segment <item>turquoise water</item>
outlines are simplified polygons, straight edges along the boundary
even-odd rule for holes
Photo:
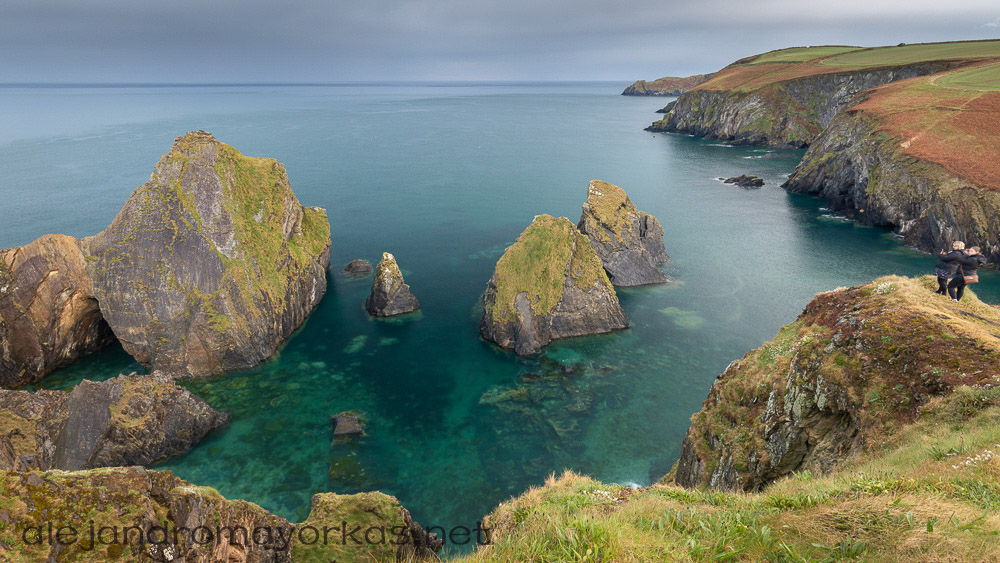
[[[305,518],[312,493],[378,489],[397,496],[424,525],[471,526],[498,503],[568,467],[606,481],[646,485],[666,472],[676,459],[690,415],[698,409],[717,373],[793,320],[815,293],[889,274],[917,275],[932,271],[934,260],[905,247],[890,233],[825,216],[821,200],[786,193],[778,187],[802,153],[763,159],[766,150],[643,131],[665,99],[620,97],[621,84],[582,84],[427,84],[314,87],[0,88],[0,195],[0,246],[20,245],[50,231],[85,236],[105,227],[176,137],[191,129],[205,129],[249,155],[273,156],[285,164],[300,201],[328,209],[334,247],[328,295],[305,325],[272,360],[256,369],[184,384],[215,407],[232,413],[233,421],[184,456],[159,465],[190,481],[215,487],[227,497],[248,499],[296,521]],[[541,212],[578,219],[589,180],[596,178],[622,185],[640,208],[657,216],[664,227],[672,285],[618,291],[633,328],[613,334],[565,341],[552,345],[541,358],[519,359],[478,339],[479,298],[503,249]],[[423,310],[402,321],[374,321],[361,307],[372,279],[344,277],[338,270],[355,257],[377,261],[382,251],[392,251]],[[57,388],[140,368],[117,346],[49,377],[42,385]],[[367,420],[367,439],[331,445],[330,415],[359,409]],[[742,173],[759,174],[768,184],[760,190],[744,190],[715,180]],[[1000,276],[985,271],[978,293],[993,303],[1000,299]]]

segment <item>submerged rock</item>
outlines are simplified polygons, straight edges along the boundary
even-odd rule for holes
[[[47,374],[105,346],[114,340],[114,336],[102,316],[86,269],[85,256],[77,239],[63,235],[46,235],[24,246],[0,251],[0,387],[10,388],[38,381]]]
[[[208,376],[234,369],[253,366],[270,356],[305,319],[325,294],[330,248],[329,224],[324,209],[301,206],[291,189],[283,166],[272,159],[247,157],[201,130],[180,137],[156,166],[149,181],[136,190],[107,230],[83,240],[88,269],[102,313],[127,352],[148,368],[181,375]]]
[[[593,179],[588,187],[588,198],[584,205],[578,229],[589,238],[613,285],[623,287],[665,283],[670,280],[655,267],[670,260],[664,248],[662,227],[654,216],[638,210],[619,186]]]
[[[209,432],[228,423],[230,415],[215,410],[202,400],[174,383],[170,376],[155,372],[151,375],[123,375],[101,382],[83,381],[70,392],[42,390],[35,392],[0,390],[0,427],[7,429],[18,458],[29,468],[70,470],[129,465],[145,465],[186,452]]]
[[[344,271],[353,274],[366,274],[372,272],[373,269],[370,263],[362,259],[355,259],[345,266]]]
[[[484,309],[480,324],[480,332],[485,339],[523,355],[537,353],[553,339],[601,333],[628,327],[629,322],[620,306],[612,285],[590,241],[567,219],[540,214],[505,252],[498,262],[483,298]]]
[[[331,417],[331,424],[333,427],[333,433],[334,439],[345,437],[364,436],[364,430],[360,418],[360,413],[357,411],[346,411],[337,414]]]
[[[405,282],[393,255],[384,251],[382,259],[378,264],[372,287],[371,294],[364,302],[364,306],[370,315],[382,317],[397,315],[412,312],[419,309],[419,302],[410,292],[410,288]]]
[[[727,184],[733,184],[740,187],[747,188],[758,188],[764,185],[764,180],[755,175],[745,174],[735,177],[725,178],[720,178],[718,179]]]

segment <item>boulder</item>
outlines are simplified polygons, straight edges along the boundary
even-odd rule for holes
[[[410,288],[405,282],[393,255],[385,251],[382,258],[377,267],[372,286],[371,295],[365,300],[364,305],[369,314],[379,317],[384,317],[413,312],[419,309],[419,302],[410,292]]]
[[[366,274],[372,272],[373,269],[370,263],[362,259],[355,259],[346,266],[345,265],[344,271],[351,274]]]
[[[728,184],[733,184],[740,187],[747,188],[758,188],[764,185],[764,180],[755,175],[748,174],[744,174],[736,177],[726,178],[720,178],[718,179]]]
[[[587,200],[584,204],[578,227],[589,239],[613,285],[620,287],[638,286],[650,284],[667,283],[670,279],[657,269],[657,265],[667,262],[669,258],[664,247],[662,227],[654,216],[638,210],[619,186],[593,179],[589,184]]]
[[[330,250],[329,224],[324,209],[301,206],[290,187],[284,167],[273,159],[247,157],[201,130],[181,136],[156,166],[149,181],[136,190],[107,230],[82,241],[88,270],[102,314],[126,350],[147,368],[184,376],[208,376],[255,365],[272,355],[316,306],[325,293]]]
[[[364,430],[357,411],[345,411],[331,417],[331,424],[333,427],[333,434],[334,438],[359,436],[364,435]]]
[[[0,387],[11,388],[38,381],[47,374],[107,345],[115,339],[103,317],[86,270],[86,260],[78,240],[65,235],[46,235],[24,246],[0,251]]]
[[[6,430],[19,459],[28,467],[69,470],[128,465],[145,465],[186,452],[209,432],[228,423],[230,415],[215,410],[202,400],[176,384],[171,377],[161,373],[149,375],[123,375],[101,382],[83,381],[70,392],[42,390],[35,392],[0,390],[0,427]]]
[[[484,311],[480,323],[480,332],[484,338],[521,355],[536,354],[553,339],[601,333],[628,327],[629,322],[620,306],[613,287],[590,241],[567,219],[541,214],[500,257],[483,298]]]

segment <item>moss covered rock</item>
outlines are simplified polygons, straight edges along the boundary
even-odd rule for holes
[[[685,487],[704,485],[723,489],[756,490],[792,472],[806,470],[816,475],[825,474],[869,447],[884,445],[898,429],[918,419],[921,407],[936,397],[947,397],[959,386],[988,389],[995,386],[1000,352],[1000,309],[984,304],[970,294],[960,304],[933,292],[937,282],[929,276],[918,279],[888,276],[864,285],[818,294],[795,322],[781,329],[776,338],[734,362],[716,380],[700,412],[696,413],[683,443],[682,454],[672,478]]]
[[[594,180],[589,183],[587,200],[584,204],[578,229],[589,238],[613,285],[623,287],[665,283],[670,280],[655,267],[669,260],[663,243],[663,229],[655,217],[636,208],[622,188],[604,181]]]
[[[0,251],[0,387],[10,388],[38,381],[47,374],[113,342],[113,334],[102,317],[86,267],[85,256],[77,239],[63,235],[46,235],[24,246]]]
[[[68,470],[127,465],[145,465],[186,452],[209,432],[229,422],[228,414],[214,410],[207,403],[174,383],[171,377],[160,373],[149,375],[123,375],[101,382],[84,381],[70,392],[42,390],[31,393],[24,391],[0,390],[0,432],[9,438],[17,459],[27,467]]]
[[[88,269],[103,315],[126,350],[146,367],[182,375],[205,376],[254,365],[268,357],[305,319],[325,293],[331,234],[324,209],[301,206],[291,189],[283,166],[272,159],[247,157],[200,130],[178,138],[169,153],[162,157],[148,182],[136,190],[107,230],[84,240]]]
[[[483,298],[484,309],[480,324],[480,332],[484,338],[521,355],[535,354],[553,339],[601,333],[628,327],[629,322],[620,306],[612,285],[590,241],[567,219],[540,214],[505,252],[498,262]]]
[[[412,312],[419,309],[419,301],[411,294],[409,286],[405,282],[393,255],[385,251],[381,260],[377,266],[370,295],[364,302],[365,309],[372,315],[380,317],[392,316]]]

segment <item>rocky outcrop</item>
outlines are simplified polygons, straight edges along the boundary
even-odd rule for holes
[[[536,354],[553,339],[601,333],[628,327],[629,322],[620,306],[612,285],[590,241],[567,219],[540,214],[504,253],[498,262],[483,298],[484,309],[480,324],[480,333],[484,338],[521,355]]]
[[[699,413],[693,415],[672,480],[687,488],[701,485],[730,490],[756,490],[792,472],[806,470],[815,475],[826,474],[868,447],[883,445],[896,429],[917,419],[922,405],[961,386],[988,389],[994,385],[995,366],[1000,359],[1000,311],[968,296],[961,304],[932,293],[936,281],[929,276],[919,279],[890,276],[865,285],[818,294],[795,322],[783,328],[774,339],[731,364],[715,382]]]
[[[35,382],[56,369],[65,366],[113,341],[113,335],[102,315],[86,270],[85,258],[77,238],[61,235],[46,235],[24,246],[0,251],[0,387],[10,388]]]
[[[358,275],[370,273],[373,269],[370,263],[362,259],[355,259],[345,266],[344,271],[351,274],[358,274]]]
[[[669,260],[664,247],[662,227],[654,216],[638,210],[619,186],[593,179],[589,184],[587,200],[584,204],[578,227],[581,232],[588,237],[596,253],[601,260],[612,284],[619,287],[625,287],[664,283],[670,280],[655,267]]]
[[[419,309],[419,301],[410,293],[410,288],[405,282],[393,255],[385,251],[375,273],[371,293],[364,303],[365,310],[373,316],[384,317],[413,312]]]
[[[133,467],[69,472],[4,472],[0,481],[0,493],[5,500],[0,511],[13,526],[0,528],[5,556],[17,561],[110,561],[269,562],[314,561],[435,560],[442,543],[434,534],[426,534],[395,498],[375,492],[352,495],[315,494],[308,520],[296,525],[249,502],[225,499],[214,489],[192,485],[168,472]],[[49,524],[61,534],[49,534]]]
[[[99,383],[83,381],[70,392],[41,390],[35,392],[0,390],[0,430],[9,437],[19,459],[29,468],[70,470],[129,465],[145,465],[186,452],[209,432],[228,423],[230,415],[213,410],[208,404],[173,382],[172,378],[159,372],[151,375],[122,375]]]
[[[283,166],[272,159],[247,157],[201,130],[179,138],[155,168],[148,182],[136,190],[107,230],[83,240],[88,269],[102,314],[127,352],[148,368],[180,375],[207,376],[255,365],[265,359],[303,322],[325,293],[330,249],[329,225],[323,209],[302,206],[292,192]]]
[[[720,89],[713,87],[711,81],[681,95],[666,111],[665,116],[645,130],[682,133],[713,139],[720,139],[732,144],[747,144],[802,148],[809,145],[840,111],[849,106],[856,94],[886,83],[935,73],[968,63],[968,61],[936,61],[908,65],[871,67],[862,69],[809,75],[780,81],[758,88],[745,90],[740,88]]]
[[[747,188],[749,189],[762,187],[764,184],[764,180],[755,175],[748,174],[744,174],[739,176],[727,178],[719,178],[720,181],[727,184],[733,184],[739,187]]]
[[[878,121],[867,117],[864,112],[851,110],[840,113],[811,146],[784,186],[791,192],[816,195],[829,200],[828,207],[863,224],[896,229],[913,246],[931,252],[950,247],[955,239],[979,246],[991,263],[1000,262],[1000,192],[980,188],[934,163],[906,155],[901,143],[885,134]]]
[[[331,424],[333,428],[333,435],[334,439],[348,437],[362,436],[365,434],[361,419],[361,414],[357,411],[346,411],[337,414],[331,417]]]
[[[650,82],[643,80],[638,80],[631,85],[625,88],[621,95],[628,96],[678,96],[700,84],[712,75],[697,74],[686,77],[664,77]]]

